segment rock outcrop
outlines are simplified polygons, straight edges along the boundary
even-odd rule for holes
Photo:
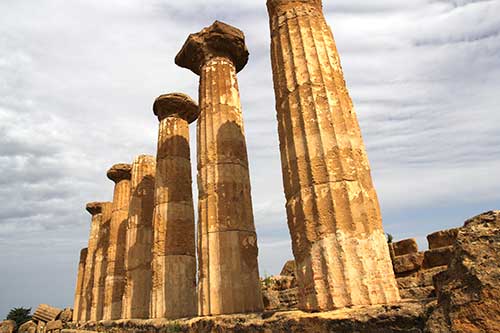
[[[441,273],[434,278],[438,299],[438,306],[431,316],[427,324],[427,332],[436,333],[455,332],[460,333],[491,332],[500,332],[500,230],[500,211],[491,211],[475,217],[465,222],[465,226],[457,232],[457,236],[452,253],[452,258],[447,271]]]

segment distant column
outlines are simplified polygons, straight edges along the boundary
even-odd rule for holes
[[[268,0],[267,5],[270,18],[271,42],[271,53],[282,164],[288,222],[296,264],[299,293],[300,309],[311,311],[325,311],[347,306],[398,302],[399,296],[381,218],[378,200],[371,176],[369,163],[354,109],[346,87],[334,38],[322,12],[322,0]]]
[[[127,319],[145,319],[149,318],[150,301],[152,280],[151,266],[152,252],[152,241],[153,237],[152,226],[152,220],[154,204],[154,178],[156,167],[155,158],[152,156],[140,155],[134,161],[132,167],[131,194],[127,228],[125,266],[125,286],[123,298],[122,318]]]
[[[190,35],[176,59],[178,65],[189,69],[200,76],[200,115],[197,123],[198,147],[198,177],[199,199],[198,250],[199,266],[198,289],[198,307],[200,315],[210,315],[251,312],[257,312],[263,309],[257,260],[258,250],[253,216],[247,154],[240,99],[236,75],[247,63],[248,55],[243,33],[234,27],[216,21],[213,25],[195,34]]]
[[[95,269],[95,254],[96,254],[102,208],[102,203],[98,202],[94,202],[86,204],[86,209],[92,216],[90,234],[88,244],[88,251],[85,266],[81,307],[81,321],[87,321],[91,320],[92,298],[92,291],[94,283]]]
[[[101,213],[96,216],[99,224],[96,248],[94,255],[94,272],[92,292],[92,299],[90,317],[90,321],[97,321],[102,320],[103,316],[105,289],[105,284],[107,261],[107,252],[109,245],[109,238],[112,203],[110,202],[101,203]]]
[[[107,177],[115,183],[112,207],[107,258],[107,262],[105,284],[105,291],[103,319],[108,320],[120,319],[122,310],[122,300],[125,282],[124,262],[125,256],[126,231],[130,198],[131,168],[131,164],[115,164],[107,173]]]
[[[197,119],[199,112],[197,104],[187,95],[176,93],[159,96],[153,106],[154,113],[160,122],[159,127],[155,187],[155,205],[153,221],[154,231],[154,240],[152,264],[153,283],[151,309],[151,317],[173,319],[197,315],[196,290],[195,227],[192,191],[191,165],[189,141],[189,124]]]
[[[73,309],[73,322],[77,322],[81,321],[82,301],[84,296],[82,295],[84,279],[85,267],[88,252],[88,248],[85,248],[80,251],[80,256],[78,268],[77,279],[75,291],[74,305]]]

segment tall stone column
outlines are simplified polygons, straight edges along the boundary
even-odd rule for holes
[[[260,286],[257,258],[258,253],[251,198],[247,153],[238,85],[236,75],[247,63],[248,55],[243,33],[234,27],[216,21],[213,25],[195,34],[190,35],[176,59],[178,65],[189,69],[200,76],[199,96],[200,100],[200,114],[197,125],[199,209],[198,240],[199,274],[198,279],[198,309],[200,315],[211,315],[262,311],[263,307]]]
[[[153,106],[154,113],[160,122],[159,127],[156,163],[155,194],[155,204],[153,222],[154,243],[153,248],[152,269],[153,279],[151,305],[151,317],[172,319],[196,316],[197,312],[196,291],[195,227],[192,191],[191,165],[189,139],[189,124],[197,119],[199,112],[197,104],[187,95],[176,93],[159,96]]]
[[[94,273],[92,291],[92,298],[90,316],[90,321],[97,321],[102,319],[103,315],[105,291],[105,283],[107,263],[107,252],[109,244],[109,237],[111,218],[112,206],[112,202],[101,203],[101,212],[96,216],[99,224],[96,246],[96,249],[94,253]]]
[[[91,316],[92,302],[93,295],[92,293],[94,285],[96,254],[99,233],[102,217],[102,203],[98,202],[94,202],[86,204],[86,209],[92,216],[89,240],[88,242],[87,255],[85,266],[85,271],[83,281],[83,289],[81,301],[81,321],[88,321],[92,319]]]
[[[132,167],[131,192],[127,229],[125,263],[125,272],[126,280],[123,298],[122,318],[127,319],[149,319],[150,300],[152,280],[151,266],[153,233],[152,228],[152,222],[154,203],[154,190],[156,162],[154,156],[140,155],[134,161]]]
[[[81,319],[82,300],[83,298],[82,293],[83,289],[85,266],[86,261],[88,252],[88,248],[85,248],[80,251],[80,255],[77,276],[77,280],[75,290],[75,294],[73,312],[73,322],[79,322]]]
[[[125,270],[124,272],[125,255],[126,231],[131,191],[131,172],[132,166],[129,164],[117,164],[108,170],[107,177],[115,183],[112,207],[107,258],[107,262],[105,284],[105,291],[103,319],[108,320],[120,319],[122,310],[122,300],[125,282]]]
[[[288,221],[297,268],[297,277],[299,285],[300,308],[308,311],[329,310],[340,307],[394,302],[400,300],[383,229],[377,195],[372,182],[369,163],[354,109],[346,87],[333,35],[323,16],[321,0],[268,0],[267,5],[270,18],[272,67],[273,71],[281,155]]]

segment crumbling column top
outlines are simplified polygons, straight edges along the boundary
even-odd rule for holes
[[[273,10],[277,7],[283,5],[289,5],[294,6],[292,5],[309,4],[315,6],[322,6],[322,0],[267,0],[267,6],[269,10]]]
[[[199,108],[196,102],[191,99],[188,95],[180,93],[171,93],[167,94],[164,94],[158,97],[155,101],[153,105],[153,110],[159,121],[161,121],[168,117],[177,117],[185,120],[189,123],[193,122],[198,118],[199,114]]]
[[[129,180],[131,179],[131,175],[132,165],[130,164],[120,163],[122,164],[116,164],[110,168],[107,172],[107,176],[108,178],[116,183],[122,180]]]
[[[93,216],[102,213],[102,207],[104,203],[102,202],[90,202],[92,203],[87,203],[86,208],[86,210]]]
[[[80,255],[80,262],[85,262],[85,260],[87,256],[88,252],[88,248],[83,248],[82,250],[81,248]]]
[[[237,72],[241,71],[247,63],[249,55],[245,42],[245,37],[242,31],[225,23],[216,20],[211,26],[205,28],[199,32],[190,35],[180,51],[175,58],[175,62],[178,66],[189,69],[199,75],[201,71],[201,67],[209,60],[216,57],[222,57],[229,58],[235,66]]]

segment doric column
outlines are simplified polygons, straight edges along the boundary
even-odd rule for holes
[[[107,171],[107,177],[115,183],[112,207],[109,238],[105,284],[105,294],[103,319],[107,320],[120,319],[122,308],[122,300],[125,282],[124,262],[125,256],[126,231],[131,190],[130,189],[131,170],[132,166],[129,164],[117,164]]]
[[[247,155],[239,93],[236,75],[247,63],[248,56],[243,33],[234,27],[216,21],[213,25],[195,34],[190,35],[176,59],[178,65],[189,69],[200,76],[199,96],[200,100],[200,114],[197,125],[199,209],[198,228],[198,258],[199,262],[198,291],[198,309],[200,315],[211,315],[262,311],[263,307],[260,286],[257,259],[258,251],[253,216]]]
[[[96,269],[95,270],[96,253],[99,233],[102,217],[101,213],[102,211],[102,203],[98,202],[94,202],[86,204],[86,209],[92,216],[89,240],[88,242],[88,246],[83,285],[83,289],[81,303],[81,321],[87,321],[91,320],[92,299],[93,294],[92,294]]]
[[[156,163],[155,194],[155,204],[153,222],[154,244],[153,248],[152,269],[153,279],[151,305],[151,317],[173,319],[197,315],[196,288],[195,232],[189,137],[189,124],[197,119],[199,112],[198,106],[188,95],[173,93],[157,97],[153,107],[154,113],[160,122],[159,127]]]
[[[321,0],[267,0],[272,43],[271,51],[281,155],[288,221],[297,268],[299,288],[300,308],[309,311],[333,309],[346,306],[385,303],[399,301],[399,296],[383,229],[377,195],[372,182],[369,164],[357,119],[345,84],[338,54],[332,33],[323,16]]]
[[[75,290],[75,294],[73,312],[73,322],[79,322],[81,319],[81,309],[83,285],[84,281],[85,266],[88,252],[88,248],[85,248],[80,251],[80,256],[77,275],[77,280]]]
[[[132,167],[131,192],[126,239],[125,270],[125,287],[123,297],[122,319],[145,319],[149,318],[150,299],[152,280],[151,266],[153,233],[152,230],[152,220],[154,204],[154,184],[156,164],[154,156],[140,155],[134,161]]]
[[[97,321],[103,318],[104,301],[105,291],[105,284],[107,260],[107,252],[109,244],[109,237],[112,203],[110,202],[101,203],[101,212],[96,217],[98,221],[99,225],[96,245],[96,249],[94,253],[94,273],[92,291],[92,298],[90,316],[90,321]]]

